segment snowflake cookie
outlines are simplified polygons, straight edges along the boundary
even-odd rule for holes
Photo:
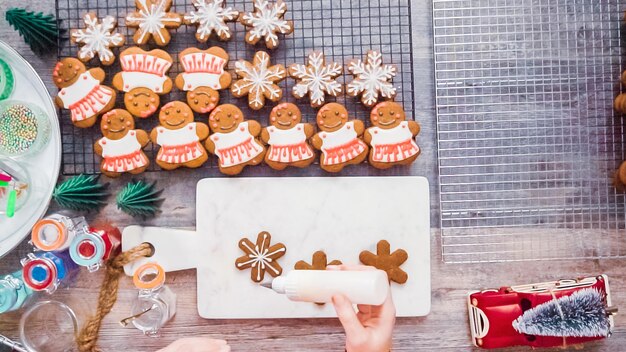
[[[294,29],[293,25],[293,21],[287,21],[282,18],[287,10],[287,6],[282,0],[278,0],[272,4],[267,0],[254,0],[254,12],[245,13],[240,15],[239,21],[245,26],[250,27],[246,35],[245,39],[248,44],[255,45],[262,37],[268,49],[272,49],[278,47],[278,38],[277,33],[286,34],[292,33]]]
[[[78,57],[82,62],[87,62],[98,55],[102,65],[108,66],[114,62],[115,56],[111,49],[114,47],[119,47],[123,45],[125,41],[124,37],[118,33],[112,33],[116,26],[116,21],[114,17],[110,16],[106,16],[100,22],[94,13],[86,13],[83,18],[85,25],[85,29],[71,30],[71,41],[82,46],[78,53]]]
[[[359,258],[364,265],[369,265],[386,272],[390,281],[394,281],[400,284],[404,284],[408,279],[408,274],[399,267],[408,259],[408,255],[406,251],[402,249],[398,249],[391,253],[389,241],[382,240],[377,243],[377,253],[375,254],[369,251],[364,251],[360,253]]]
[[[308,57],[308,65],[296,64],[292,64],[288,70],[291,77],[297,80],[297,84],[293,88],[292,93],[297,98],[302,98],[309,94],[312,108],[322,106],[325,102],[325,93],[335,97],[341,93],[342,89],[341,85],[335,80],[342,72],[342,66],[336,63],[325,64],[325,55],[321,52],[311,52]]]
[[[265,272],[269,273],[272,277],[280,276],[282,272],[282,267],[275,261],[286,254],[286,247],[281,243],[271,245],[271,235],[264,231],[259,233],[255,244],[245,237],[239,241],[239,248],[246,254],[236,259],[235,266],[240,270],[251,268],[251,277],[252,281],[257,282],[263,281]]]
[[[206,42],[214,32],[219,39],[224,41],[230,39],[232,35],[230,29],[225,22],[236,21],[240,12],[230,7],[224,8],[224,0],[194,0],[193,4],[196,10],[184,15],[183,20],[186,25],[197,25],[196,39],[200,42]]]
[[[286,71],[283,65],[279,64],[270,67],[270,56],[265,52],[259,50],[255,55],[252,63],[242,60],[235,63],[235,71],[242,78],[233,83],[231,87],[232,94],[236,97],[241,97],[247,94],[249,107],[254,110],[260,110],[265,104],[265,98],[275,102],[282,98],[282,89],[275,84],[286,78]]]
[[[381,53],[376,51],[368,51],[365,62],[360,59],[350,61],[347,69],[351,74],[355,76],[354,80],[347,85],[347,94],[354,97],[361,95],[361,102],[368,107],[372,107],[378,101],[379,93],[382,97],[390,99],[396,96],[396,88],[392,85],[390,81],[396,74],[396,67],[392,65],[383,64]]]
[[[177,28],[182,24],[182,20],[181,15],[169,11],[172,4],[172,0],[134,0],[138,11],[131,13],[126,16],[126,25],[129,27],[136,27],[137,29],[133,37],[135,44],[146,44],[152,36],[156,44],[160,46],[164,46],[168,44],[171,38],[169,30]]]

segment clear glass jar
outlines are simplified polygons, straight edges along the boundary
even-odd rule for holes
[[[31,243],[37,248],[43,251],[62,251],[68,249],[74,238],[79,234],[87,231],[88,225],[84,217],[79,217],[71,218],[67,216],[59,214],[52,214],[36,222],[32,229],[31,236]]]
[[[22,307],[28,299],[32,296],[33,292],[29,287],[24,284],[22,276],[21,270],[0,278],[0,314],[6,312],[16,310]]]
[[[121,233],[116,227],[110,226],[99,226],[89,228],[84,232],[77,235],[73,240],[69,248],[69,252],[72,259],[76,264],[86,267],[91,272],[98,270],[105,261],[119,254],[121,250]]]
[[[19,157],[40,152],[50,139],[51,127],[49,119],[45,112],[39,106],[29,103],[16,100],[5,100],[0,102],[0,156]]]
[[[27,309],[22,316],[19,325],[19,331],[21,340],[23,344],[29,351],[46,352],[72,351],[76,350],[76,346],[75,337],[78,332],[79,324],[79,320],[74,310],[67,305],[63,303],[55,301],[40,301]]]
[[[31,253],[21,260],[23,280],[26,285],[31,289],[35,291],[44,291],[51,294],[57,289],[62,282],[67,285],[72,281],[78,271],[78,267],[72,262],[67,252],[40,252],[35,254]]]
[[[165,285],[165,273],[162,267],[155,263],[147,263],[138,268],[134,275],[134,282],[139,291],[138,295],[131,308],[132,324],[147,336],[156,337],[160,336],[160,329],[168,322],[172,319],[176,312],[176,294]]]

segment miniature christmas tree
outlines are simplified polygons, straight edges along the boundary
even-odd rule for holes
[[[540,336],[573,337],[607,337],[610,333],[610,322],[605,303],[605,296],[597,290],[592,288],[587,288],[575,292],[568,296],[546,302],[526,311],[513,322],[514,329],[521,333]]]
[[[105,199],[110,195],[106,190],[108,184],[101,184],[98,182],[99,176],[95,175],[86,175],[82,174],[70,178],[55,187],[52,197],[60,207],[77,211],[88,211],[97,209],[106,204]]]
[[[118,195],[116,200],[118,209],[132,216],[153,216],[156,214],[163,199],[159,198],[162,190],[156,190],[156,182],[150,184],[143,181],[130,181]]]
[[[5,17],[8,23],[18,31],[25,41],[36,54],[41,54],[48,52],[57,47],[57,39],[59,35],[59,31],[56,20],[53,15],[45,15],[41,12],[37,13],[19,8],[12,8],[6,11]]]

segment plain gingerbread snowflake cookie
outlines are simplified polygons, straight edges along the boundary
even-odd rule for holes
[[[382,53],[375,51],[368,51],[364,62],[360,59],[350,61],[347,68],[348,72],[355,76],[354,80],[347,85],[346,95],[355,97],[361,95],[361,102],[368,107],[374,106],[378,101],[379,95],[388,99],[395,97],[396,93],[396,88],[392,85],[391,80],[397,74],[395,65],[383,64]]]
[[[241,14],[239,20],[243,25],[249,27],[245,37],[246,42],[252,45],[258,43],[260,39],[264,39],[267,49],[275,49],[278,45],[278,33],[286,35],[292,33],[294,29],[293,25],[293,21],[287,21],[282,18],[287,10],[287,6],[282,0],[278,0],[273,4],[266,0],[254,0],[254,11],[252,12]]]
[[[125,41],[124,37],[119,33],[112,33],[116,26],[116,21],[114,17],[110,16],[106,16],[100,21],[94,13],[86,13],[83,18],[85,29],[71,30],[71,41],[81,46],[77,56],[82,62],[87,62],[97,55],[99,57],[101,64],[107,66],[112,64],[115,60],[115,56],[111,49],[114,47],[119,47],[123,45]]]
[[[326,64],[323,52],[313,52],[308,55],[308,61],[307,65],[297,64],[292,64],[289,68],[289,74],[292,78],[296,79],[297,83],[293,88],[292,93],[297,98],[302,98],[309,94],[312,107],[321,107],[325,102],[325,95],[327,94],[335,97],[341,93],[342,89],[341,84],[336,81],[336,78],[342,74],[342,65],[335,63]]]

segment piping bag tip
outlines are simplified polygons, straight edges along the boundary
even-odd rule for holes
[[[263,282],[259,284],[261,285],[260,286],[270,289],[272,289],[272,282]]]

